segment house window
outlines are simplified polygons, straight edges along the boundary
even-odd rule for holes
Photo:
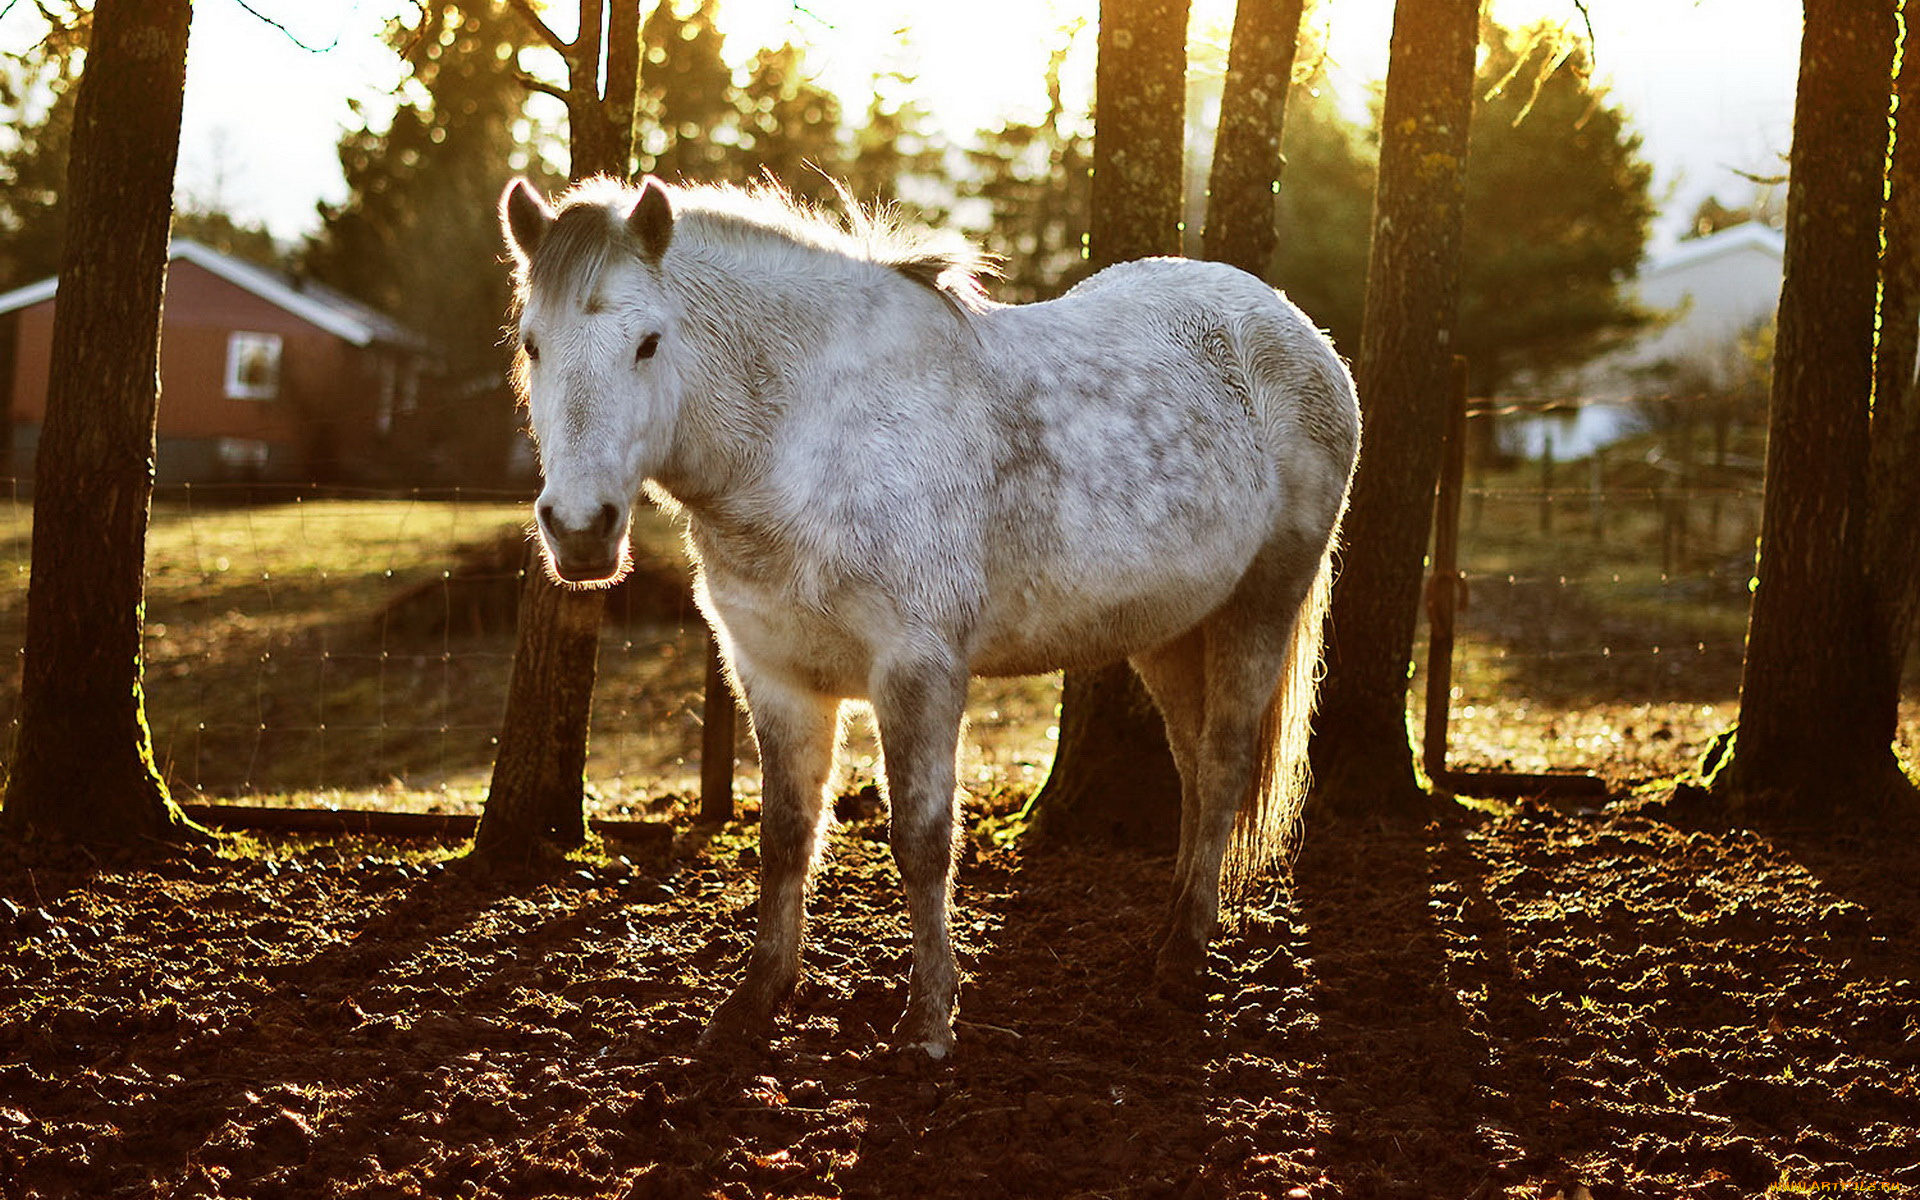
[[[245,399],[274,399],[280,395],[282,339],[278,334],[250,332],[233,332],[228,339],[225,388],[227,397]]]
[[[249,476],[257,475],[266,468],[270,455],[269,443],[260,440],[222,437],[216,440],[216,455],[221,465],[228,473]]]

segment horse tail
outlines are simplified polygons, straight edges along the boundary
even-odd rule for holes
[[[1336,551],[1361,433],[1360,415],[1352,377],[1324,334],[1278,292],[1282,310],[1281,319],[1265,318],[1262,333],[1240,338],[1248,375],[1268,386],[1254,388],[1264,398],[1273,442],[1305,450],[1295,467],[1318,460],[1328,492],[1307,484],[1302,500],[1327,504],[1325,534],[1311,582],[1291,622],[1279,679],[1260,723],[1254,778],[1238,812],[1225,862],[1225,896],[1242,899],[1259,873],[1296,850],[1301,816],[1309,787],[1309,739],[1318,686],[1323,675],[1322,641],[1331,595]]]
[[[1331,593],[1335,537],[1330,537],[1305,598],[1293,622],[1281,675],[1264,713],[1259,730],[1254,781],[1241,805],[1228,849],[1223,880],[1225,897],[1236,900],[1247,895],[1258,874],[1296,849],[1296,836],[1310,781],[1308,754],[1311,722],[1322,672],[1322,636]]]

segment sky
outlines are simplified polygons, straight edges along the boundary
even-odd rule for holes
[[[342,129],[361,123],[353,104],[377,125],[391,113],[402,72],[377,35],[388,19],[413,7],[404,0],[198,0],[191,39],[178,190],[181,200],[264,222],[281,241],[294,241],[316,225],[315,203],[344,196],[335,150]],[[1671,241],[1701,198],[1711,194],[1732,205],[1747,201],[1754,187],[1737,173],[1779,174],[1789,147],[1801,0],[1587,0],[1595,42],[1596,75],[1628,114],[1656,171],[1655,193],[1665,210],[1655,242]],[[755,46],[789,40],[806,47],[808,67],[860,110],[874,75],[897,70],[915,77],[914,94],[950,139],[1013,116],[1033,117],[1044,103],[1043,71],[1060,28],[1084,17],[1090,50],[1094,0],[723,0],[719,14],[732,54],[744,58]],[[1353,112],[1363,112],[1369,88],[1385,75],[1392,0],[1322,0],[1309,19],[1326,41],[1333,83]],[[1492,16],[1510,26],[1545,18],[1585,25],[1575,0],[1489,0]],[[0,51],[21,49],[39,37],[32,5],[12,4],[0,18]],[[1194,0],[1198,35],[1224,40],[1233,0]],[[1090,91],[1090,55],[1082,55],[1068,86]],[[285,25],[282,33],[254,13]]]

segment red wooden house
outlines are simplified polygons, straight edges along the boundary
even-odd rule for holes
[[[225,481],[341,481],[374,475],[396,423],[413,410],[428,356],[424,341],[383,314],[325,288],[285,276],[182,238],[171,245],[162,332],[156,471],[161,483]],[[29,478],[46,401],[57,279],[48,279],[0,295],[0,399],[7,404],[0,459],[9,475]]]

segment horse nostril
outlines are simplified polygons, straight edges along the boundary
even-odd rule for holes
[[[537,509],[537,516],[540,525],[550,533],[558,532],[555,528],[555,514],[553,504],[540,504]]]
[[[597,536],[603,538],[609,537],[614,533],[619,514],[616,506],[609,504],[603,504],[599,509],[593,529],[593,533]]]

